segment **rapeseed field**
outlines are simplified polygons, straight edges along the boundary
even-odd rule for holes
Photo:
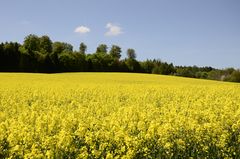
[[[117,158],[240,158],[240,84],[167,76],[144,74],[114,73],[71,73],[49,74],[11,73],[0,73],[0,158]]]

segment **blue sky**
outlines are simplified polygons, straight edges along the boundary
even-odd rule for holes
[[[179,65],[213,66],[219,68],[233,67],[240,68],[240,0],[37,0],[2,0],[0,7],[0,42],[11,41],[23,42],[25,36],[29,34],[44,35],[49,35],[53,41],[62,41],[70,43],[77,49],[81,41],[88,45],[88,53],[92,53],[100,43],[105,43],[110,47],[113,43],[122,47],[124,57],[127,48],[135,48],[138,60],[142,60],[156,58]]]

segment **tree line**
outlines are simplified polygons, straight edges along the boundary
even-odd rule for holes
[[[16,42],[6,42],[0,44],[0,72],[33,72],[46,73],[69,72],[127,72],[148,73],[168,75],[172,75],[195,78],[209,79],[236,82],[240,82],[240,71],[233,68],[219,69],[208,67],[186,66],[175,66],[171,63],[164,62],[157,59],[148,59],[144,61],[138,61],[136,58],[136,54],[135,50],[131,48],[127,49],[127,58],[121,59],[121,55],[122,51],[120,46],[116,45],[112,45],[110,48],[105,44],[101,44],[97,47],[95,52],[91,54],[87,54],[87,45],[83,43],[80,43],[78,51],[74,50],[72,45],[67,43],[58,41],[54,42],[46,35],[40,37],[33,34],[31,34],[25,37],[23,44],[20,44]]]

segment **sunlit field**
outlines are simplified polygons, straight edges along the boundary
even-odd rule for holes
[[[240,84],[167,76],[143,74],[113,73],[78,73],[44,74],[0,73],[0,158],[190,158],[240,158]]]

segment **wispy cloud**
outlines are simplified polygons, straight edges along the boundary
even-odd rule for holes
[[[90,32],[90,28],[89,28],[85,26],[80,26],[78,27],[73,31],[77,33],[84,34]]]
[[[105,36],[117,36],[123,33],[122,30],[123,29],[119,26],[112,23],[107,23],[106,27],[108,30],[105,34]]]

